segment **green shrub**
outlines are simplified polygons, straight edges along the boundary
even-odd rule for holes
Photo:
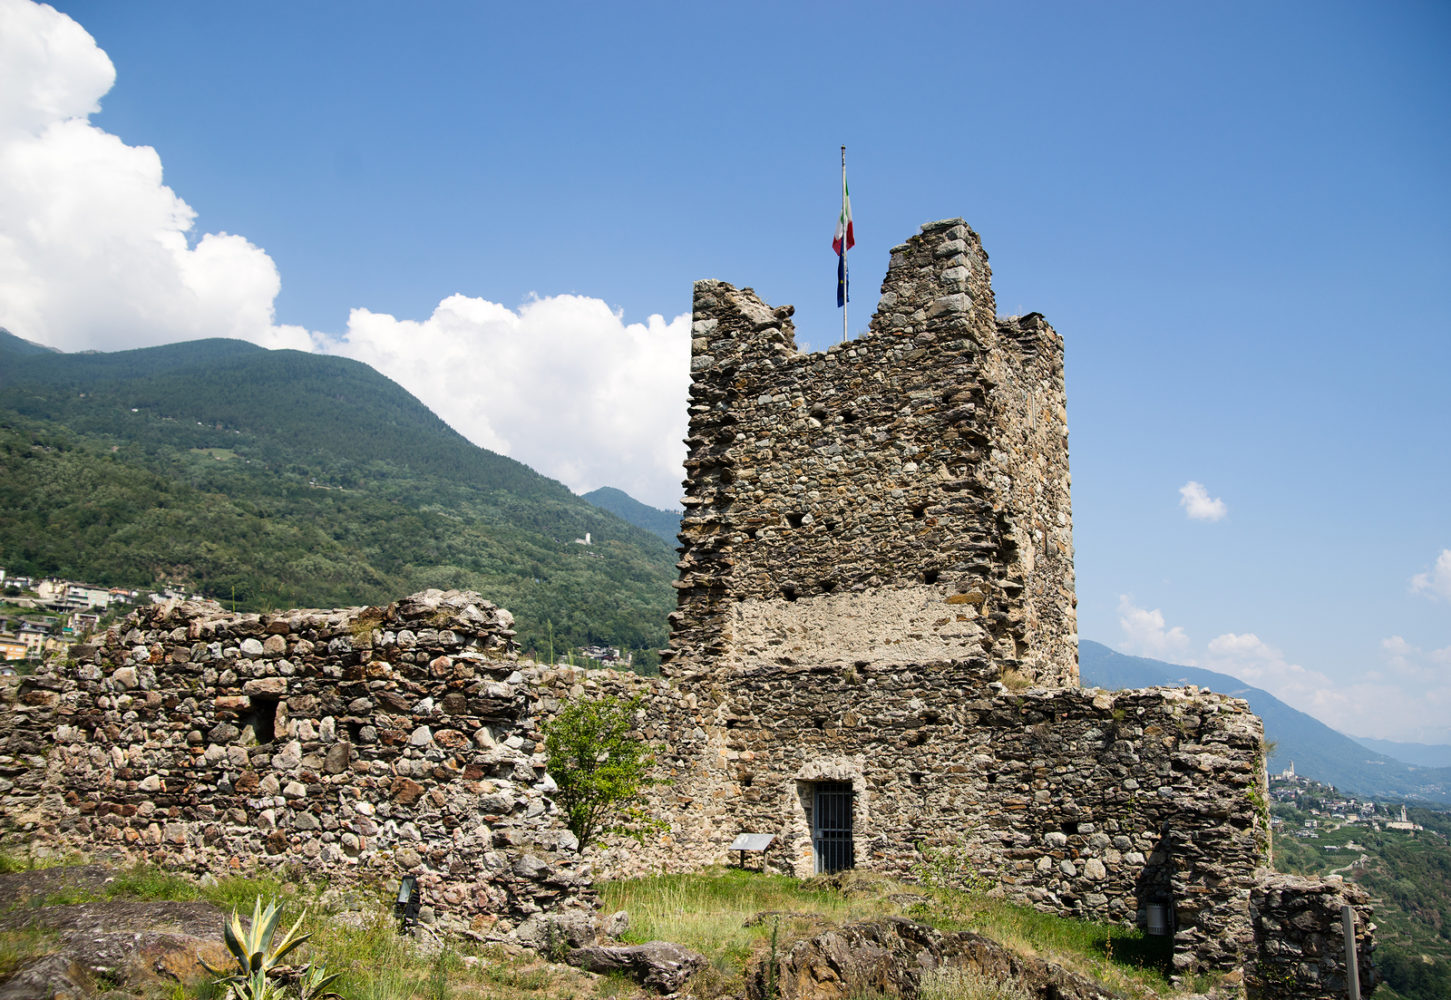
[[[623,702],[612,695],[595,699],[583,698],[566,703],[554,718],[544,725],[547,769],[558,787],[553,797],[565,812],[567,824],[578,840],[581,851],[605,832],[638,833],[652,824],[637,805],[655,759],[649,745],[637,736],[634,718],[642,703],[639,696]]]

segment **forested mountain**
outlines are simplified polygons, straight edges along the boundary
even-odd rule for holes
[[[268,351],[240,341],[208,340],[114,353],[57,354],[0,331],[0,564],[22,575],[67,575],[100,584],[147,587],[173,582],[245,608],[344,605],[385,601],[425,587],[469,587],[514,612],[525,649],[600,644],[650,651],[664,645],[672,601],[673,550],[660,539],[588,503],[523,464],[472,445],[400,387],[360,362],[293,351]],[[487,391],[490,373],[481,366],[478,391]],[[593,545],[576,544],[589,531]]]
[[[665,511],[642,503],[623,491],[612,487],[602,487],[582,495],[585,500],[621,518],[658,536],[674,549],[677,545],[682,511]]]

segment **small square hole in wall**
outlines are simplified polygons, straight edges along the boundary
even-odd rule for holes
[[[252,695],[250,711],[242,718],[240,739],[244,744],[255,741],[258,746],[272,743],[276,735],[276,721],[279,699],[262,695]]]
[[[786,514],[786,519],[790,528],[801,528],[804,522],[804,513],[800,512],[790,512]]]

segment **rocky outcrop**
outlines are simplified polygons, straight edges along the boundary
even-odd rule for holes
[[[837,1000],[866,995],[896,997],[912,1000],[917,996],[924,975],[942,968],[971,968],[996,981],[1013,981],[1033,996],[1051,1000],[1109,1000],[1118,996],[1102,985],[1040,959],[1024,957],[991,940],[971,932],[945,933],[904,918],[881,918],[833,928],[796,944],[773,961],[770,952],[760,954],[749,972],[748,987],[751,1000]]]
[[[616,972],[622,973],[642,985],[659,993],[670,994],[679,991],[690,977],[707,966],[709,962],[703,955],[672,942],[652,941],[637,945],[599,945],[571,950],[565,958],[568,963],[588,971],[602,974]]]
[[[40,933],[54,937],[46,953],[24,963],[0,985],[0,1000],[52,1000],[57,997],[83,998],[105,989],[140,990],[160,978],[178,981],[195,977],[198,956],[220,966],[227,963],[227,953],[220,937],[226,914],[213,904],[200,902],[98,901],[67,905],[33,906],[52,892],[100,891],[110,874],[98,866],[0,875],[0,892],[17,905],[0,912],[0,930]]]

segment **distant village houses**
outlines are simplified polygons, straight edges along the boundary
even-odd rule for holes
[[[96,628],[105,614],[113,609],[134,603],[139,596],[137,592],[120,588],[108,588],[80,582],[55,578],[36,580],[29,577],[10,574],[0,567],[0,589],[9,608],[8,612],[0,612],[0,661],[9,662],[40,659],[53,654],[64,654],[72,643]]]
[[[598,646],[588,646],[579,648],[579,655],[586,659],[593,660],[603,665],[627,668],[632,664],[633,654],[629,652],[622,652],[618,647]]]

